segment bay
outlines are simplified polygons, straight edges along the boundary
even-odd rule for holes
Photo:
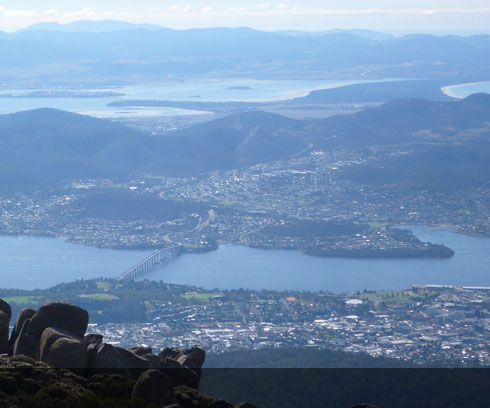
[[[184,254],[172,262],[146,274],[143,279],[162,280],[168,283],[194,285],[210,289],[232,289],[247,288],[251,289],[328,291],[336,293],[353,292],[366,289],[373,290],[403,289],[413,284],[440,284],[470,286],[490,286],[490,238],[474,237],[458,234],[446,229],[434,229],[418,226],[408,226],[422,240],[445,244],[456,251],[456,255],[449,259],[347,259],[311,257],[295,251],[253,249],[241,246],[221,245],[217,251],[198,254]],[[101,249],[68,243],[61,239],[11,236],[0,236],[0,287],[29,289],[50,287],[63,282],[71,282],[78,278],[88,279],[101,277],[116,278],[153,251]]]
[[[111,102],[123,100],[157,100],[180,101],[222,101],[257,102],[284,100],[307,95],[311,91],[367,82],[381,82],[385,80],[369,81],[360,79],[356,80],[264,80],[242,79],[230,79],[228,80],[214,80],[194,82],[190,81],[183,82],[151,84],[99,89],[83,89],[88,92],[117,92],[125,95],[116,97],[40,97],[30,96],[10,98],[0,98],[0,114],[7,114],[22,111],[41,108],[54,108],[102,118],[141,118],[205,114],[209,112],[161,107],[116,107],[106,106]],[[0,94],[28,94],[34,92],[56,91],[56,89],[2,89]],[[74,89],[63,89],[63,91],[81,91]]]
[[[490,286],[490,238],[473,237],[459,234],[443,229],[434,229],[418,226],[408,226],[420,240],[444,244],[456,251],[455,256],[449,259],[356,259],[324,258],[307,256],[298,251],[270,250],[253,249],[241,246],[223,245],[215,252],[182,256],[173,262],[147,274],[144,278],[178,284],[190,284],[210,289],[232,289],[247,288],[251,289],[327,291],[338,293],[361,291],[365,289],[378,290],[405,289],[414,284],[437,284],[467,286]]]
[[[0,239],[0,287],[25,289],[48,288],[64,282],[72,282],[79,278],[87,279],[103,277],[114,278],[118,276],[153,252],[134,250],[135,251],[103,249],[68,243],[58,238],[45,238],[26,236],[8,236],[2,235]]]

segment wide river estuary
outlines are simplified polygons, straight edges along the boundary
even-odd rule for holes
[[[410,228],[420,239],[437,243],[443,243],[455,250],[457,255],[450,259],[347,259],[310,257],[297,251],[269,250],[252,249],[240,246],[222,245],[217,251],[200,254],[184,254],[169,264],[146,274],[145,279],[160,280],[170,283],[194,285],[212,289],[237,289],[241,288],[283,290],[289,289],[317,291],[323,290],[338,293],[367,289],[374,290],[406,288],[415,283],[428,284],[446,284],[472,286],[490,286],[490,238],[477,238],[454,233],[447,230],[434,230],[418,226]],[[7,236],[0,236],[0,287],[31,289],[48,287],[80,278],[88,279],[100,277],[115,278],[153,251],[114,250],[100,249],[67,243],[60,239]]]

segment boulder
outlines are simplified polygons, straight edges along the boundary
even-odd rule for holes
[[[25,320],[20,331],[18,336],[14,344],[13,351],[13,356],[24,355],[28,357],[35,358],[39,351],[39,337],[31,335],[29,331],[30,320]]]
[[[173,359],[176,359],[182,352],[182,350],[181,349],[173,348],[165,348],[159,353],[159,357],[161,357],[162,361],[167,357],[169,357]]]
[[[200,369],[204,365],[205,359],[205,351],[197,347],[192,347],[194,348],[183,350],[182,352],[176,359],[179,363],[186,367],[196,369]]]
[[[200,379],[200,374],[193,370],[189,368],[185,367],[175,360],[169,357],[166,357],[163,362],[161,370],[167,374],[171,379],[175,386],[185,386],[197,390],[199,389]]]
[[[39,350],[40,361],[47,361],[47,357],[50,350],[52,346],[58,339],[63,338],[69,338],[73,337],[68,333],[49,327],[43,331],[40,339]]]
[[[127,369],[128,373],[131,377],[136,379],[145,371],[151,368],[151,365],[149,361],[143,358],[124,348],[116,347],[116,350],[123,365]]]
[[[174,392],[173,383],[167,375],[159,370],[150,369],[142,373],[139,377],[132,391],[131,400],[142,400],[159,405],[165,405],[173,402],[175,397]]]
[[[104,343],[100,345],[89,345],[88,350],[87,348],[88,354],[87,366],[92,372],[101,373],[115,373],[128,376],[137,379],[141,373],[151,368],[150,360],[144,359],[125,349],[113,346],[109,344]]]
[[[4,312],[8,317],[9,319],[10,320],[12,316],[12,311],[10,305],[2,299],[0,299],[0,311]]]
[[[25,321],[30,319],[36,312],[35,310],[30,308],[26,308],[21,310],[17,318],[9,341],[9,345],[10,345],[12,349],[11,352],[13,352],[13,347],[19,335],[23,325]]]
[[[83,342],[86,348],[91,344],[95,344],[99,345],[102,344],[103,340],[103,335],[97,334],[89,334],[84,336]]]
[[[150,366],[150,368],[155,369],[159,369],[162,367],[163,363],[160,357],[154,354],[146,354],[140,357],[142,358],[149,362]]]
[[[0,310],[0,354],[8,353],[9,330],[9,326],[10,318],[7,313],[3,312],[5,311]]]
[[[115,347],[106,343],[98,345],[94,344],[89,345],[87,349],[88,353],[88,360],[87,364],[88,368],[98,372],[106,372],[108,369],[125,374],[125,368],[124,364],[119,355]]]
[[[150,354],[152,354],[152,348],[148,347],[139,346],[135,347],[129,348],[129,351],[139,356],[144,356]]]
[[[89,316],[87,311],[79,307],[67,302],[57,301],[46,302],[31,318],[28,333],[34,336],[40,337],[42,333],[46,328],[51,327],[71,333],[76,337],[83,338],[87,329],[89,320]]]
[[[46,358],[46,361],[55,368],[62,368],[83,370],[86,368],[87,358],[87,351],[82,341],[71,338],[63,337],[59,337],[50,348]]]

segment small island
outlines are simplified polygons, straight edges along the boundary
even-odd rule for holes
[[[252,88],[248,86],[231,86],[224,89],[231,90],[252,90]]]

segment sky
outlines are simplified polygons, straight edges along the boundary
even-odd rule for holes
[[[344,0],[340,1],[324,0],[166,0],[86,0],[0,0],[0,31],[14,31],[39,22],[52,22],[67,23],[77,20],[96,20],[111,19],[142,23],[151,23],[173,28],[181,29],[197,27],[236,26],[246,26],[263,30],[273,30],[292,29],[317,31],[339,28],[343,29],[360,28],[394,33],[423,32],[438,34],[463,34],[490,33],[490,0]]]

